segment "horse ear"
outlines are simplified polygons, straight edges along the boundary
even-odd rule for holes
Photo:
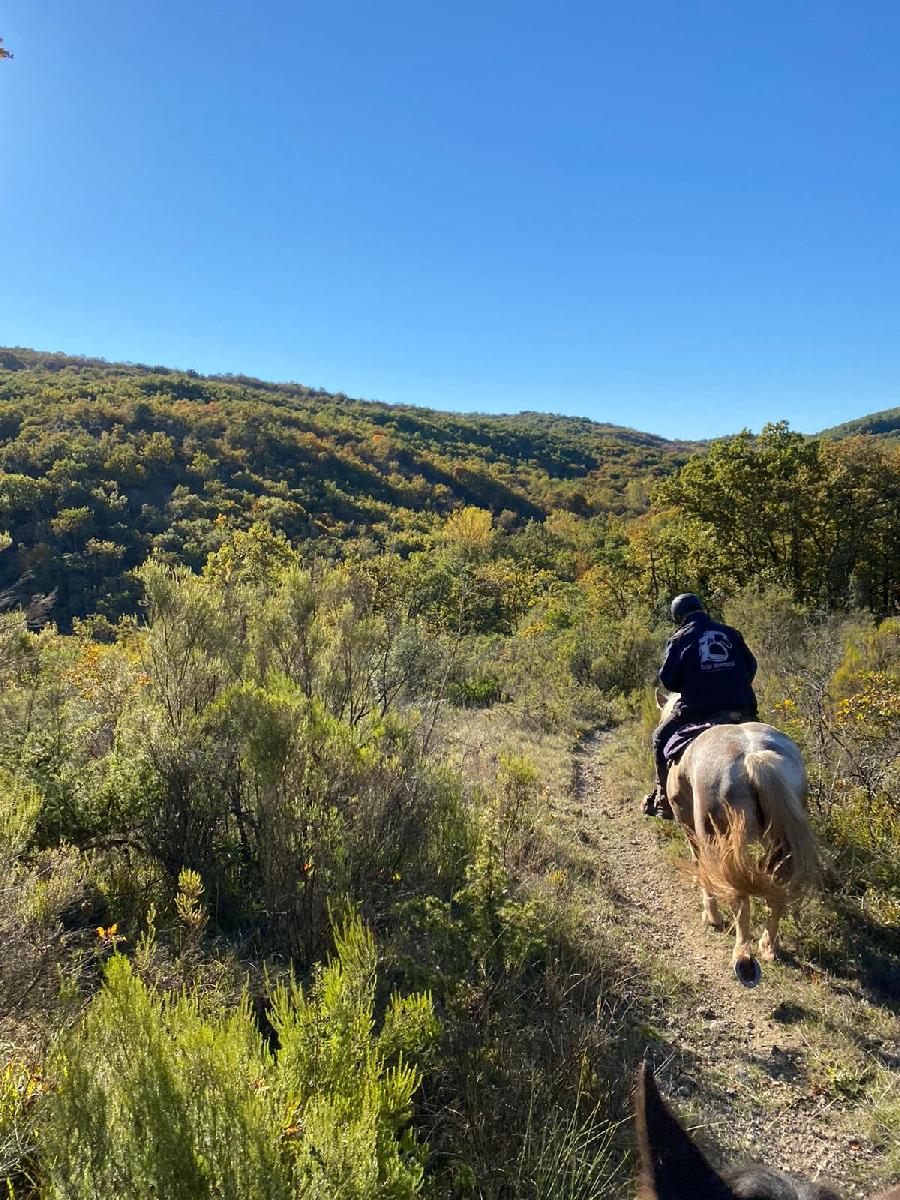
[[[657,687],[655,690],[655,696],[657,707],[661,712],[665,707],[668,702],[668,698],[665,693],[661,691],[661,689]]]
[[[736,1200],[735,1194],[712,1168],[670,1111],[658,1092],[650,1065],[645,1060],[639,1071],[636,1095],[636,1119],[641,1168],[641,1189],[639,1194],[642,1200]]]

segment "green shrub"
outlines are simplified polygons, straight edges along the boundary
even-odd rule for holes
[[[254,1024],[247,999],[234,1010],[208,1012],[198,992],[163,995],[143,984],[124,957],[115,954],[106,967],[105,983],[77,1029],[64,1038],[49,1063],[52,1081],[39,1134],[45,1196],[60,1200],[114,1196],[187,1200],[227,1196],[231,1200],[287,1200],[292,1197],[350,1200],[408,1200],[421,1190],[424,1151],[407,1127],[419,1075],[410,1058],[435,1038],[436,1026],[427,994],[392,999],[380,1033],[375,1028],[376,951],[373,939],[357,916],[350,916],[336,933],[336,957],[318,971],[308,992],[295,983],[275,989],[272,1019],[282,1045],[274,1057]]]
[[[290,1197],[290,1179],[278,1140],[282,1118],[270,1083],[274,1068],[245,1006],[230,1015],[204,1016],[197,994],[157,995],[135,977],[127,960],[117,955],[107,964],[105,986],[89,1008],[80,1028],[63,1042],[50,1064],[55,1084],[39,1131],[47,1196],[65,1198],[123,1195],[191,1200],[220,1195],[280,1199]]]
[[[662,637],[654,628],[648,612],[640,611],[618,618],[604,617],[586,621],[575,631],[570,652],[570,668],[574,679],[583,684],[589,684],[605,693],[628,694],[643,686],[652,678],[661,658]]]
[[[494,676],[490,674],[448,683],[446,691],[447,698],[455,707],[466,708],[485,708],[495,703],[502,698],[502,687],[500,681]]]
[[[40,1070],[19,1062],[9,1062],[0,1075],[0,1190],[12,1197],[17,1194],[15,1189],[30,1186],[32,1182],[33,1158],[35,1147],[35,1120],[38,1112],[37,1103],[43,1090],[44,1082]]]
[[[392,998],[380,1034],[374,1032],[376,961],[374,941],[357,916],[349,918],[336,935],[337,957],[317,974],[308,995],[295,983],[276,989],[272,1021],[280,1040],[276,1086],[294,1135],[290,1140],[292,1167],[300,1195],[325,1200],[354,1200],[371,1197],[386,1200],[404,1200],[417,1194],[422,1181],[424,1151],[407,1128],[419,1073],[406,1057],[423,1051],[436,1038],[437,1026],[427,994]]]
[[[888,928],[897,926],[900,921],[900,814],[896,803],[883,794],[869,795],[862,789],[854,789],[833,804],[823,828],[836,860],[837,876],[842,880],[845,891],[858,897],[868,917]]]

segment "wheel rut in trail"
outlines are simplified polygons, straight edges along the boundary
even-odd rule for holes
[[[638,795],[623,805],[607,780],[615,748],[612,734],[594,733],[576,751],[572,811],[577,836],[595,859],[597,886],[596,921],[605,925],[623,956],[633,964],[635,985],[650,993],[652,1028],[647,1035],[662,1087],[714,1155],[731,1164],[754,1161],[833,1181],[849,1198],[869,1195],[881,1156],[865,1134],[865,1114],[849,1083],[847,1099],[818,1084],[833,1048],[839,1062],[841,1044],[877,1019],[881,1030],[875,1044],[883,1050],[885,1022],[895,1055],[900,1049],[900,1027],[889,1015],[824,977],[815,980],[796,966],[763,964],[763,982],[754,990],[742,989],[731,972],[732,929],[718,935],[701,924],[700,895],[664,845],[659,822],[641,815]],[[754,934],[762,932],[759,914],[754,913]]]

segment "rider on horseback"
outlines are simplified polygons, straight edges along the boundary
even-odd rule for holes
[[[667,762],[664,752],[667,742],[677,730],[686,725],[702,722],[729,709],[738,720],[755,720],[757,715],[757,704],[752,685],[758,664],[737,630],[712,620],[695,594],[690,593],[677,596],[671,604],[672,619],[680,626],[667,643],[665,657],[657,678],[668,691],[681,693],[674,709],[654,730],[651,741],[656,763],[657,787],[643,801],[643,812],[672,820],[673,814],[666,795]]]

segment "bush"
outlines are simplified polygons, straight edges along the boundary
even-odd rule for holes
[[[37,1103],[43,1091],[44,1081],[40,1069],[30,1067],[20,1062],[9,1062],[0,1075],[0,1186],[11,1198],[18,1193],[16,1189],[24,1190],[32,1185],[33,1156],[35,1151],[35,1122],[37,1114]]]
[[[247,998],[233,1011],[207,1011],[197,991],[165,996],[147,987],[119,954],[107,964],[105,983],[77,1029],[65,1038],[49,1063],[52,1080],[39,1133],[44,1195],[61,1200],[127,1195],[136,1199],[190,1200],[226,1196],[235,1200],[287,1200],[292,1197],[350,1200],[408,1200],[421,1190],[424,1151],[407,1127],[419,1073],[408,1057],[424,1049],[437,1032],[428,996],[393,997],[380,1032],[375,1031],[376,952],[372,936],[353,915],[336,932],[336,957],[318,971],[308,992],[293,983],[275,991],[272,1020],[280,1039],[280,1052],[273,1056],[255,1025]]]
[[[446,690],[447,699],[456,707],[465,708],[481,708],[488,707],[502,698],[502,687],[500,682],[495,676],[488,674],[449,683]]]
[[[605,693],[629,694],[642,687],[652,678],[661,658],[662,638],[653,628],[647,612],[635,612],[619,618],[604,617],[585,622],[576,632],[570,660],[573,677],[579,682],[588,683]]]

